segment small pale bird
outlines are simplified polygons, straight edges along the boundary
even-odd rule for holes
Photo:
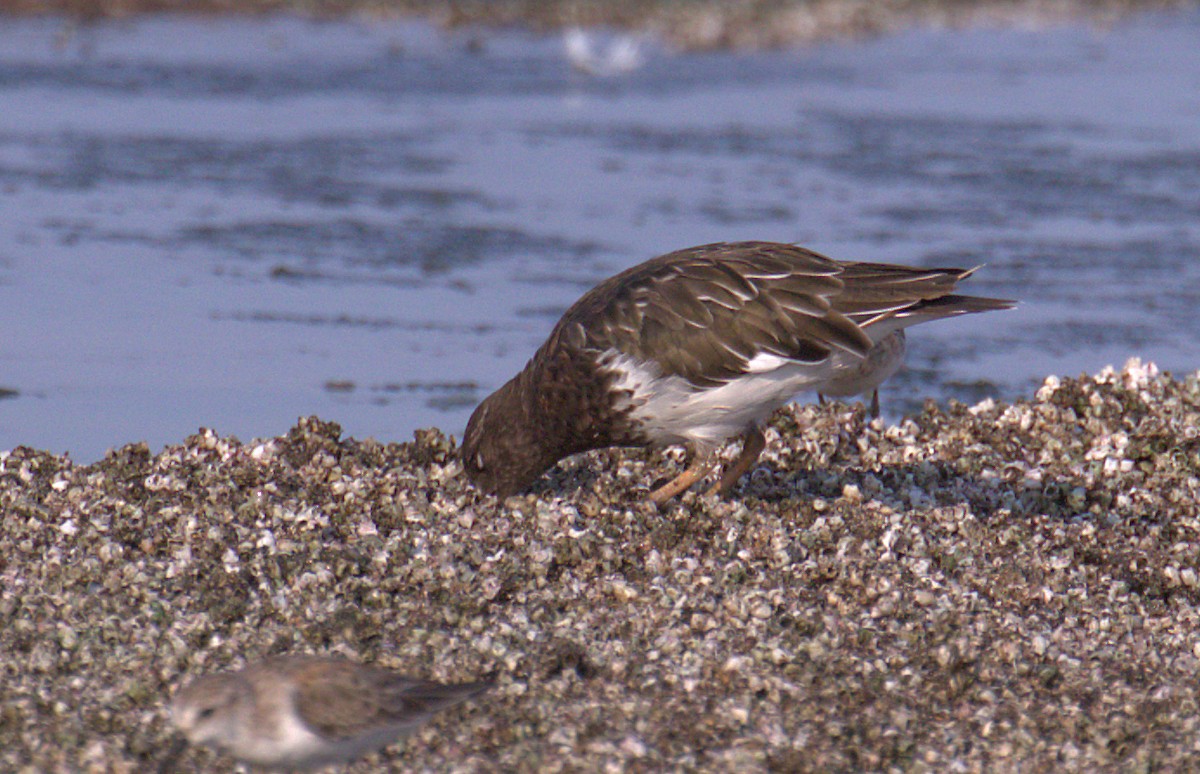
[[[845,375],[822,385],[822,392],[818,393],[819,402],[825,404],[825,396],[840,397],[851,397],[871,392],[871,400],[868,406],[869,415],[873,418],[878,418],[881,414],[879,398],[879,386],[894,374],[902,364],[907,347],[905,331],[898,330],[876,343],[865,358]]]
[[[901,367],[907,348],[905,329],[901,328],[876,341],[867,356],[854,365],[846,368],[842,374],[821,384],[818,398],[822,404],[825,397],[850,397],[872,393],[868,408],[871,418],[880,417],[879,386]],[[849,283],[868,283],[880,280],[879,269],[889,270],[896,267],[865,263],[843,262],[842,281]],[[963,271],[957,279],[963,280],[977,269]]]
[[[954,294],[956,284],[975,270],[838,262],[795,245],[765,242],[713,243],[659,256],[603,281],[570,307],[523,370],[480,404],[468,422],[460,454],[468,478],[485,491],[504,497],[522,491],[559,460],[576,453],[604,447],[686,445],[692,456],[685,471],[650,494],[655,503],[662,504],[707,475],[716,450],[728,439],[740,435],[743,449],[709,493],[726,493],[757,460],[766,442],[760,427],[769,415],[803,390],[845,396],[873,390],[899,366],[904,354],[904,327],[954,315],[1012,308],[1014,301]]]
[[[172,719],[190,742],[215,747],[244,762],[268,768],[292,770],[317,768],[350,761],[391,744],[410,734],[437,711],[459,703],[493,686],[491,681],[456,684],[443,684],[407,678],[390,670],[327,657],[294,655],[271,658],[241,670],[203,676],[180,690],[172,702]]]

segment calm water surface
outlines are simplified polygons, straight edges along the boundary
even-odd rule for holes
[[[966,285],[970,292],[1020,298],[1020,310],[921,326],[912,336],[908,367],[884,388],[884,407],[893,419],[931,397],[1028,396],[1044,375],[1093,371],[1137,355],[1180,373],[1200,367],[1200,21],[1194,14],[1140,18],[1110,30],[912,32],[867,42],[761,54],[673,54],[649,44],[644,67],[619,77],[589,78],[568,68],[559,37],[439,32],[423,26],[262,20],[108,22],[71,31],[55,20],[0,20],[0,395],[0,449],[29,444],[92,462],[111,447],[145,439],[156,450],[204,426],[245,439],[282,434],[302,414],[336,420],[350,435],[400,441],[425,425],[460,434],[475,403],[519,369],[568,305],[597,280],[656,254],[703,242],[754,238],[799,242],[841,259],[986,267]]]

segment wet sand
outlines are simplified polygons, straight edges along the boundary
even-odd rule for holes
[[[495,674],[496,690],[442,715],[408,742],[352,767],[357,771],[775,771],[1077,771],[1184,770],[1195,766],[1200,728],[1200,382],[1132,361],[1123,370],[1077,379],[1049,378],[1037,394],[1019,402],[934,405],[894,426],[866,422],[862,406],[796,406],[775,416],[762,462],[726,500],[689,493],[660,514],[643,503],[648,488],[683,465],[680,452],[603,451],[569,460],[525,495],[499,503],[464,482],[452,440],[431,429],[400,445],[342,437],[337,425],[305,418],[284,437],[244,443],[203,431],[153,456],[144,445],[129,445],[88,466],[26,448],[0,453],[0,647],[6,667],[0,690],[0,769],[8,771],[226,771],[229,759],[177,743],[164,709],[173,690],[195,676],[283,652],[337,653],[440,680],[459,681]]]
[[[1194,0],[1038,0],[1029,3],[1016,0],[885,0],[877,3],[854,0],[736,0],[729,2],[682,0],[547,0],[479,0],[464,2],[421,0],[257,0],[205,0],[183,3],[172,0],[0,0],[0,12],[19,14],[65,14],[82,20],[131,16],[137,14],[185,11],[195,14],[238,14],[295,13],[323,18],[362,17],[423,19],[447,28],[513,26],[546,31],[572,26],[603,26],[648,32],[679,50],[730,48],[762,49],[816,41],[877,35],[914,26],[1041,25],[1083,21],[1105,26],[1134,12],[1194,6]]]

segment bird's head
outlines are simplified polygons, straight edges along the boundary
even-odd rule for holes
[[[249,695],[249,687],[234,675],[226,673],[206,676],[181,689],[174,698],[171,707],[172,721],[191,743],[226,748],[238,735],[247,715],[252,709],[253,700]]]
[[[503,498],[524,490],[559,459],[547,434],[549,429],[538,426],[518,376],[493,393],[479,405],[469,420],[463,439],[461,454],[462,464],[470,480],[479,488]]]

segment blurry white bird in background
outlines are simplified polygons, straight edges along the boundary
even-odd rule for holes
[[[573,69],[589,75],[609,77],[630,72],[640,67],[644,62],[644,55],[641,42],[632,35],[620,34],[605,36],[601,33],[589,32],[579,27],[570,27],[564,33],[564,47],[567,58]]]

